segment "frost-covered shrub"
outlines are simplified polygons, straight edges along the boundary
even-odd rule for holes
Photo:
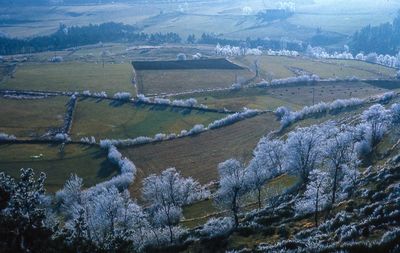
[[[115,146],[112,145],[108,147],[108,155],[107,157],[110,162],[116,165],[120,168],[120,174],[114,177],[109,180],[94,186],[98,188],[101,187],[110,188],[108,187],[114,186],[120,189],[126,189],[133,181],[137,170],[136,167],[129,159],[122,157],[122,155]]]
[[[62,56],[54,56],[48,60],[51,62],[63,62],[64,60]]]
[[[56,141],[60,141],[64,142],[69,141],[71,140],[68,134],[64,133],[58,133],[54,136],[54,140]]]
[[[259,111],[257,110],[246,109],[242,112],[238,112],[234,114],[232,114],[222,119],[214,121],[208,125],[208,129],[214,129],[218,128],[235,123],[236,122],[242,120],[246,118],[250,118],[259,114]]]
[[[89,137],[91,138],[87,137],[82,137],[80,141],[84,143],[91,144],[96,144],[96,140],[94,136]]]
[[[182,53],[179,53],[176,58],[177,58],[178,61],[185,61],[187,59],[186,54]]]
[[[205,125],[200,124],[196,124],[187,134],[188,135],[194,135],[202,132],[206,130],[204,126]]]
[[[95,92],[91,95],[98,98],[107,98],[108,96],[106,92],[104,91],[100,91],[102,92]]]
[[[232,231],[234,227],[234,221],[232,218],[228,217],[224,217],[222,218],[212,218],[208,220],[206,224],[202,227],[200,231],[199,231],[201,235],[206,236],[212,238],[222,236],[228,236]]]
[[[193,55],[192,56],[193,61],[194,60],[198,60],[203,58],[201,57],[203,57],[201,53],[197,53]]]
[[[149,103],[151,102],[150,98],[147,97],[143,94],[139,94],[138,93],[137,98],[139,102]]]
[[[342,242],[347,241],[351,241],[355,239],[355,238],[359,236],[359,233],[357,227],[354,225],[345,225],[341,227],[337,232],[339,235],[341,243]]]
[[[234,82],[231,86],[232,89],[235,90],[240,90],[242,87],[241,83],[237,82],[235,84]]]
[[[400,104],[396,104],[398,103],[394,104],[391,107],[392,122],[395,124],[400,124]]]
[[[397,96],[396,92],[392,92],[394,91],[390,92],[387,92],[382,95],[378,97],[378,102],[381,103],[387,103],[391,100]]]
[[[279,107],[275,112],[281,122],[281,127],[284,128],[292,124],[309,116],[314,116],[319,114],[328,113],[336,113],[340,111],[345,109],[354,107],[359,106],[365,103],[365,100],[356,98],[352,98],[350,99],[339,99],[334,101],[330,103],[321,102],[312,106],[305,106],[302,110],[294,112],[289,110],[285,107]]]
[[[132,96],[131,97],[131,93],[127,92],[118,92],[116,93],[115,93],[113,97],[115,98],[113,99],[116,99],[124,101],[128,101],[130,100]]]
[[[371,53],[367,55],[365,59],[367,62],[373,63],[377,63],[378,61],[378,57],[377,53]]]
[[[280,106],[282,107],[278,107],[275,111],[274,114],[275,112],[275,114],[278,118],[280,120],[286,115],[287,115],[291,112],[290,109],[284,106]]]
[[[5,133],[0,133],[0,141],[9,141],[16,140],[16,137],[13,135],[9,135]]]
[[[228,45],[222,46],[219,44],[216,45],[215,50],[216,55],[225,56],[233,56],[252,55],[262,55],[262,51],[260,49],[256,48],[244,48],[232,46]]]
[[[170,103],[173,105],[176,106],[188,107],[192,107],[196,106],[198,102],[197,101],[197,100],[193,98],[188,98],[190,99],[182,100],[174,100]]]
[[[320,78],[316,75],[301,75],[301,76],[285,78],[281,79],[275,79],[271,81],[270,85],[274,86],[287,84],[305,82],[312,82],[320,80]]]
[[[121,159],[122,159],[122,155],[117,149],[115,146],[110,146],[108,151],[108,155],[107,157],[109,161],[115,164],[118,164]]]
[[[166,134],[160,133],[159,133],[155,135],[154,138],[155,141],[161,141],[165,139],[166,139]]]
[[[170,134],[169,133],[166,137],[166,140],[169,140],[177,138],[177,134],[173,133]]]
[[[299,52],[296,51],[282,50],[275,51],[271,49],[268,49],[266,52],[267,55],[274,56],[288,56],[295,57],[299,56]]]
[[[158,104],[169,105],[171,104],[171,101],[169,99],[161,98],[154,98],[154,103]],[[149,102],[151,101],[149,100],[148,100]]]
[[[103,148],[108,148],[112,145],[117,146],[132,146],[149,143],[153,141],[154,141],[154,139],[150,137],[141,136],[133,139],[114,140],[110,139],[100,140],[100,147]]]
[[[351,214],[344,211],[340,211],[342,212],[337,213],[333,219],[328,220],[320,225],[319,229],[324,232],[326,232],[326,233],[335,231],[340,227],[343,225],[347,224],[351,221],[352,217],[352,215]]]
[[[361,118],[363,123],[369,131],[371,135],[372,146],[375,146],[383,137],[389,126],[391,122],[391,112],[381,105],[378,104],[373,105],[362,113]]]
[[[85,96],[91,96],[91,92],[88,90],[86,90],[81,93]]]

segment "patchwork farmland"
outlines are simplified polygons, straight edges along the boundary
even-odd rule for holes
[[[132,148],[124,148],[120,151],[130,159],[134,161],[138,169],[136,180],[131,189],[135,196],[139,196],[141,184],[141,180],[152,173],[158,174],[165,169],[169,167],[175,167],[185,176],[190,176],[205,184],[218,178],[217,165],[222,161],[234,157],[240,158],[244,162],[249,161],[252,155],[252,151],[261,137],[279,128],[279,123],[271,112],[241,121],[229,126],[214,130],[212,130],[192,136],[164,142],[140,146]]]

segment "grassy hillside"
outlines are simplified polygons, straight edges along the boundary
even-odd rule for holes
[[[158,133],[179,133],[184,129],[190,130],[195,124],[202,124],[207,125],[217,119],[224,118],[226,114],[215,113],[164,106],[135,105],[130,103],[120,105],[110,104],[110,101],[97,101],[93,99],[86,99],[78,102],[74,117],[74,121],[71,133],[72,137],[78,139],[85,136],[93,136],[97,139],[104,139],[108,138],[115,139],[133,138],[141,136],[153,136]]]
[[[247,161],[251,158],[252,151],[262,136],[278,128],[279,124],[272,113],[268,113],[253,118],[244,120],[229,126],[218,129],[205,132],[195,136],[182,138],[165,142],[145,145],[132,148],[125,148],[120,150],[122,153],[134,162],[138,169],[136,180],[131,189],[131,190],[137,197],[141,184],[141,180],[152,173],[159,173],[169,167],[176,167],[185,177],[190,176],[198,180],[204,184],[218,178],[217,166],[219,163],[233,157]]]
[[[66,109],[65,105],[67,102],[67,97],[53,97],[45,99],[29,100],[23,100],[7,99],[0,97],[0,132],[3,132],[14,135],[20,138],[39,137],[47,132],[48,130],[61,127],[63,123],[64,114]]]

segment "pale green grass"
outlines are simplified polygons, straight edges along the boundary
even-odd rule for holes
[[[63,123],[63,120],[66,109],[65,105],[67,102],[67,97],[49,97],[51,98],[32,100],[19,100],[0,98],[0,131],[8,134],[12,134],[20,138],[39,137],[47,132],[48,130],[61,127]]]
[[[207,112],[196,110],[177,108],[166,106],[162,106],[136,105],[129,103],[118,105],[110,104],[110,101],[100,101],[86,99],[78,102],[75,114],[74,121],[71,133],[74,138],[79,139],[85,136],[94,136],[98,139],[104,139],[108,138],[115,139],[133,138],[141,136],[153,136],[158,133],[179,133],[184,129],[190,130],[195,124],[202,124],[206,126],[210,123],[217,119],[224,118],[226,114]]]
[[[60,153],[60,146],[53,146],[45,144],[2,144],[0,147],[0,171],[4,172],[14,177],[19,178],[21,168],[32,168],[36,173],[43,172],[47,174],[46,187],[49,191],[54,192],[61,188],[72,173],[76,174],[83,179],[84,187],[88,187],[92,185],[108,179],[117,174],[117,168],[108,162],[104,151],[96,147],[88,147],[72,144],[65,146],[64,152]]]
[[[261,76],[267,80],[274,79],[278,79],[296,76],[296,74],[290,68],[295,68],[303,70],[309,73],[315,74],[324,79],[329,78],[348,78],[353,76],[364,79],[391,78],[396,75],[396,70],[382,66],[371,64],[364,62],[348,60],[334,61],[316,60],[300,57],[271,56],[262,56],[249,56],[237,58],[236,61],[253,68],[255,61],[258,61],[259,69],[260,67]]]
[[[0,88],[5,89],[12,89],[58,91],[82,91],[86,90],[95,91],[104,91],[111,95],[116,92],[121,91],[135,92],[132,82],[132,67],[129,63],[123,64],[105,64],[104,69],[102,64],[71,62],[68,63],[27,64],[24,64],[17,67],[15,78],[7,80],[4,84],[0,84]]]

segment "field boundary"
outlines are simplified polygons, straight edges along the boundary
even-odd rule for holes
[[[150,70],[195,70],[200,69],[223,70],[242,70],[247,69],[234,63],[233,63],[225,58],[217,58],[213,59],[186,60],[162,61],[132,61],[132,64],[135,70],[139,71]]]

